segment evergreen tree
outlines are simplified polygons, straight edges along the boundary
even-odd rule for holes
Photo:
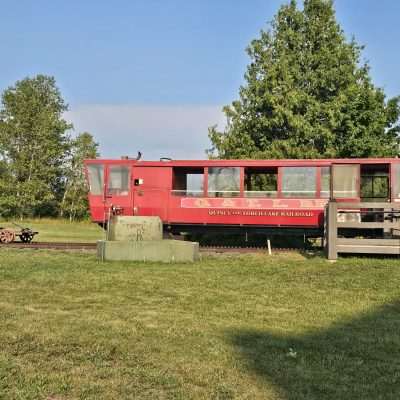
[[[251,42],[247,50],[251,60],[245,75],[245,84],[240,88],[239,99],[223,109],[227,118],[227,126],[223,132],[218,131],[216,126],[209,129],[209,136],[213,147],[209,151],[210,157],[231,158],[308,158],[394,156],[399,155],[399,97],[387,100],[382,89],[375,87],[371,81],[368,64],[360,62],[362,48],[353,40],[349,42],[337,22],[332,0],[304,0],[304,9],[298,8],[295,0],[280,8],[268,31],[261,31],[261,36]]]
[[[66,132],[72,127],[61,117],[67,108],[53,77],[39,75],[33,78],[26,78],[5,90],[1,98],[0,119],[0,158],[6,171],[1,179],[0,204],[3,210],[7,210],[9,214],[17,215],[21,217],[41,212],[49,213],[57,209],[59,199],[62,189],[62,169],[69,147],[69,139]]]
[[[92,159],[98,157],[98,143],[95,142],[92,135],[87,132],[83,132],[71,141],[71,150],[70,157],[66,165],[65,176],[65,189],[63,198],[60,207],[60,215],[67,217],[71,220],[82,219],[88,215],[88,189],[85,177],[83,163],[84,159]]]

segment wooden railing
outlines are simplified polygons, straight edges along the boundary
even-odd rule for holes
[[[333,201],[329,201],[325,215],[325,245],[327,256],[329,260],[336,260],[339,253],[391,254],[400,255],[400,203],[388,202],[372,202],[344,203]],[[382,238],[364,238],[359,236],[369,236],[364,233],[372,229],[382,229]],[[352,230],[353,237],[338,237],[338,229],[345,228],[346,231]],[[381,221],[365,221],[361,220],[367,216],[373,216]],[[347,216],[357,217],[353,221],[339,216]]]

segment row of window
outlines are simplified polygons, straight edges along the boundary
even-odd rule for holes
[[[316,196],[316,167],[282,167],[282,187],[281,192],[283,197],[296,197],[311,198]],[[210,167],[208,171],[208,197],[238,197],[240,193],[240,167]],[[244,197],[257,197],[276,198],[278,193],[277,180],[277,168],[245,168],[245,184]],[[204,168],[173,168],[173,177],[172,194],[177,196],[200,197],[204,196]],[[129,180],[130,174],[128,166],[118,165],[111,165],[109,169],[107,191],[107,195],[127,195],[129,191]],[[91,194],[102,194],[104,189],[104,169],[102,164],[90,164],[88,170]],[[330,177],[328,167],[321,167],[321,197],[329,197]]]
[[[129,195],[130,170],[129,166],[121,165],[110,165],[109,170],[107,190],[107,195]],[[103,164],[89,164],[88,167],[88,176],[89,180],[90,192],[94,195],[102,195],[104,190],[104,168]]]
[[[311,198],[316,196],[317,188],[317,167],[281,167],[282,178],[281,187],[281,196],[291,198],[297,197],[306,198]],[[278,170],[275,166],[266,168],[245,168],[244,173],[244,197],[258,197],[275,198],[278,194]],[[238,197],[240,194],[240,167],[210,167],[208,170],[208,184],[207,193],[209,197]],[[181,168],[175,168],[173,182],[173,195],[183,196],[202,197],[204,192],[204,168],[193,168],[189,169]],[[329,197],[330,179],[330,172],[329,167],[321,167],[321,197]]]
[[[317,167],[280,167],[281,183],[280,196],[287,198],[314,198],[317,194]],[[244,169],[244,196],[252,198],[276,198],[278,194],[278,167],[249,167]],[[240,167],[209,167],[208,172],[208,179],[207,196],[212,197],[240,197]],[[204,196],[204,168],[195,168],[175,167],[173,171],[172,194],[176,196],[199,197]],[[352,198],[358,196],[358,187],[359,165],[335,165],[335,171],[333,185],[333,197],[338,198]],[[384,198],[389,197],[389,177],[385,171],[361,171],[361,198]],[[108,174],[107,195],[129,195],[130,167],[125,165],[110,165]],[[91,193],[97,195],[103,194],[104,188],[104,164],[89,164],[88,169],[88,174]],[[321,198],[330,198],[330,167],[320,167],[320,190],[319,194]],[[394,183],[394,193],[400,193],[399,180]],[[393,166],[400,176],[400,163]]]

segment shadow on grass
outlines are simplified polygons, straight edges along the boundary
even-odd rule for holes
[[[311,399],[372,399],[400,399],[400,301],[382,307],[357,319],[335,324],[328,329],[313,333],[296,336],[283,336],[263,331],[229,331],[231,342],[244,362],[249,372],[254,372],[276,386],[277,390],[283,394],[283,398],[290,400]]]

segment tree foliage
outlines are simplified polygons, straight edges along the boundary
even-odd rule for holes
[[[88,215],[88,189],[85,177],[83,163],[84,159],[92,159],[98,157],[98,143],[95,142],[93,136],[87,132],[83,132],[71,141],[71,150],[69,158],[65,168],[65,189],[63,198],[60,207],[60,212],[61,216],[65,216],[72,220],[84,218]]]
[[[303,10],[297,7],[296,1],[292,0],[289,4],[282,6],[274,18],[268,31],[261,31],[260,37],[252,41],[247,50],[251,60],[245,75],[245,83],[239,90],[239,100],[224,108],[227,124],[223,133],[215,126],[209,129],[209,136],[213,146],[208,152],[211,157],[232,158],[309,158],[395,156],[399,155],[399,97],[387,100],[382,89],[375,87],[370,79],[368,63],[361,63],[362,48],[354,40],[348,41],[336,20],[333,0],[304,0]]]
[[[0,119],[0,215],[25,217],[33,215],[48,216],[65,216],[71,219],[83,218],[88,215],[87,188],[82,161],[86,158],[96,158],[98,146],[91,134],[86,131],[71,139],[67,132],[73,127],[63,119],[63,114],[68,108],[64,101],[53,77],[39,75],[32,78],[25,78],[4,91],[1,98]]]
[[[54,78],[42,75],[31,78],[26,78],[5,90],[1,98],[2,104],[0,111],[0,156],[4,171],[1,181],[0,204],[3,212],[21,217],[41,212],[50,213],[52,209],[56,209],[57,202],[62,194],[62,180],[63,166],[70,144],[67,132],[72,126],[63,119],[62,114],[68,109],[55,83]]]

